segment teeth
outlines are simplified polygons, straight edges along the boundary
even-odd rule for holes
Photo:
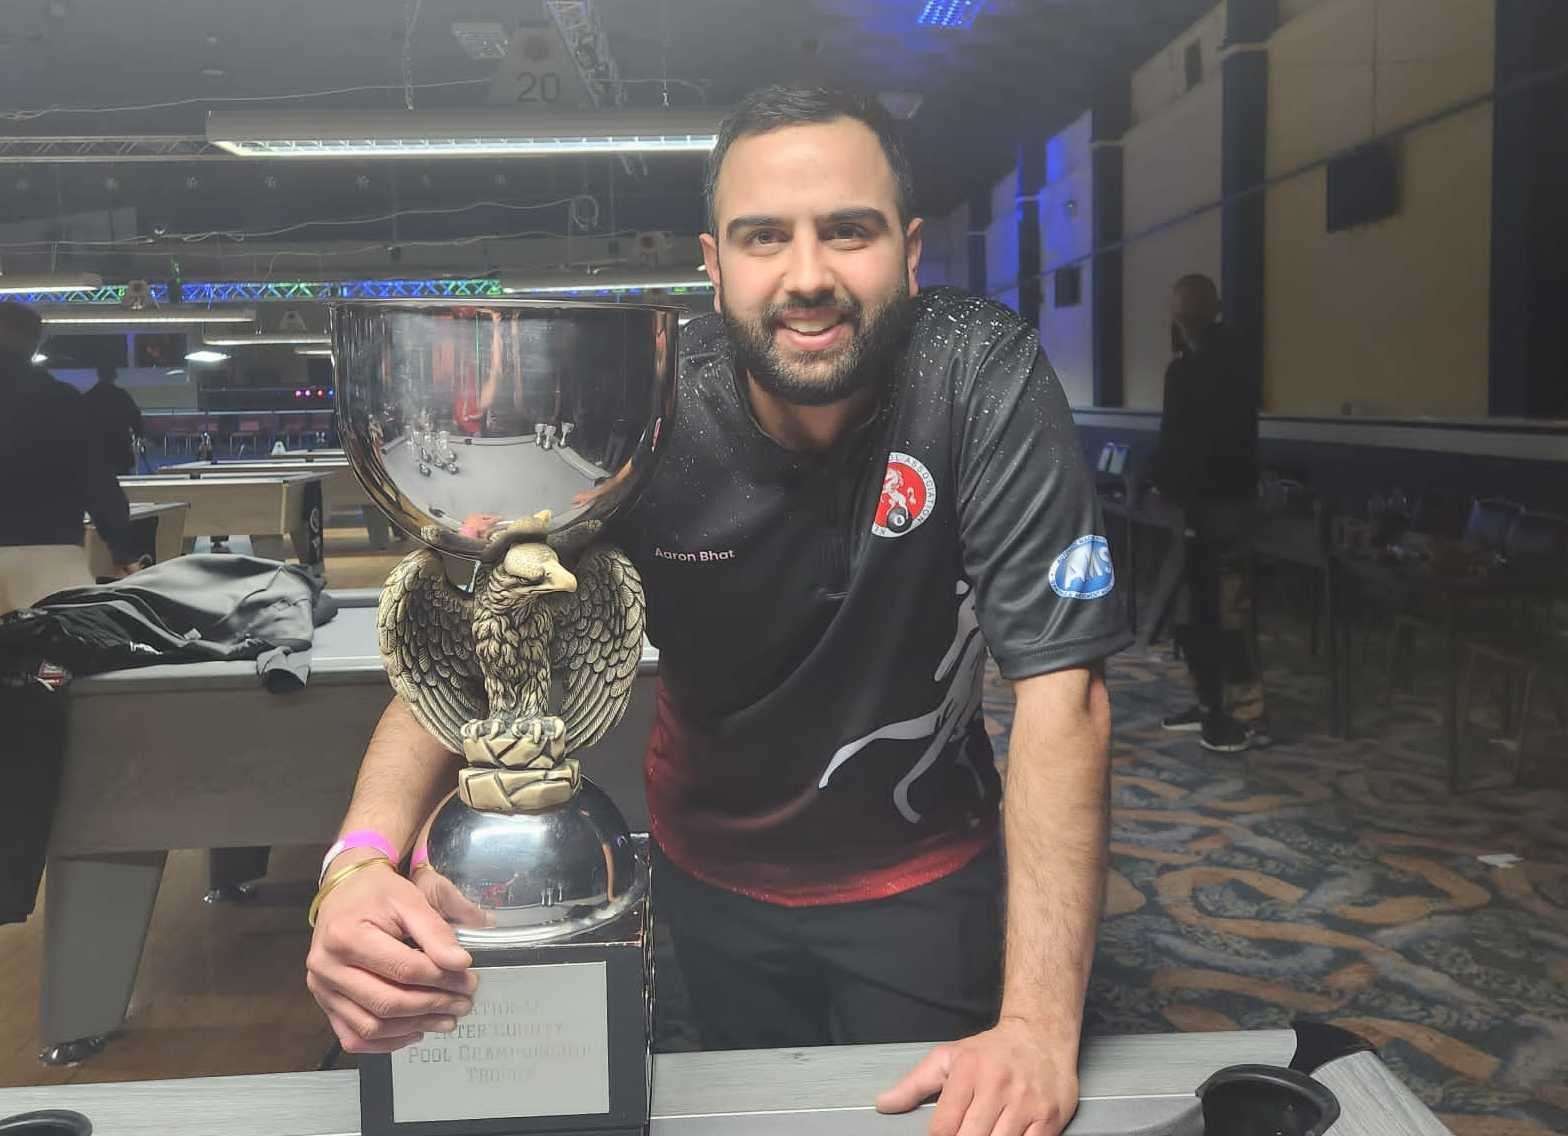
[[[787,322],[785,326],[794,331],[804,334],[819,334],[837,325],[838,320],[829,320],[827,321],[805,321]]]

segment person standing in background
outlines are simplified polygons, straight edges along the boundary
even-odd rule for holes
[[[1165,375],[1163,412],[1152,472],[1156,490],[1184,513],[1172,555],[1185,555],[1190,599],[1189,622],[1175,631],[1196,688],[1197,705],[1162,720],[1165,730],[1200,733],[1204,748],[1228,754],[1267,744],[1264,695],[1255,632],[1251,555],[1257,496],[1259,381],[1238,357],[1232,335],[1222,321],[1218,290],[1210,277],[1193,274],[1178,280],[1172,292],[1172,334],[1176,354]]]
[[[117,385],[117,368],[110,363],[97,366],[98,382],[84,395],[84,406],[90,428],[102,439],[103,459],[108,468],[117,475],[131,474],[136,471],[136,442],[144,436],[144,424],[141,411],[130,394]]]
[[[104,459],[104,447],[82,404],[85,397],[32,362],[43,328],[37,313],[19,303],[0,303],[0,613],[31,606],[53,592],[94,583],[84,548],[84,512],[90,515],[122,574],[134,570],[127,498]]]

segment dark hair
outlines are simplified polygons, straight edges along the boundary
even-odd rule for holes
[[[35,310],[19,302],[5,301],[0,303],[0,339],[21,346],[36,346],[42,336],[42,318]]]
[[[1183,276],[1176,281],[1173,289],[1186,295],[1191,295],[1211,303],[1217,307],[1220,303],[1218,288],[1211,277],[1200,273],[1191,273]]]
[[[844,117],[861,122],[875,134],[894,175],[899,221],[907,224],[913,212],[913,180],[909,162],[901,144],[894,119],[877,99],[844,90],[818,87],[774,85],[747,94],[719,126],[716,143],[707,160],[705,187],[706,217],[710,230],[717,230],[714,202],[719,173],[729,149],[738,139],[768,133],[788,126],[831,122]]]
[[[101,363],[96,366],[96,371],[98,380],[113,383],[117,377],[118,373],[118,367],[111,363]]]

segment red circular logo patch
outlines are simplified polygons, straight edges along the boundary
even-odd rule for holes
[[[872,530],[878,536],[897,537],[907,534],[926,520],[934,507],[936,496],[936,485],[927,467],[918,458],[894,451],[889,458]]]

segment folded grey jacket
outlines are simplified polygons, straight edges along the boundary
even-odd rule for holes
[[[274,693],[301,689],[307,680],[314,628],[333,617],[337,606],[312,574],[278,562],[234,555],[182,556],[111,584],[61,591],[42,599],[36,607],[0,616],[0,924],[25,920],[32,911],[46,855],[68,724],[64,693],[38,680],[39,667],[48,662],[75,675],[167,663],[254,659],[261,682]]]
[[[314,628],[335,616],[336,605],[313,574],[275,561],[236,555],[191,555],[172,559],[110,584],[70,589],[49,595],[32,608],[0,616],[0,673],[32,674],[41,662],[53,663],[76,675],[167,663],[256,659],[259,678],[273,691],[297,689],[305,683]]]

